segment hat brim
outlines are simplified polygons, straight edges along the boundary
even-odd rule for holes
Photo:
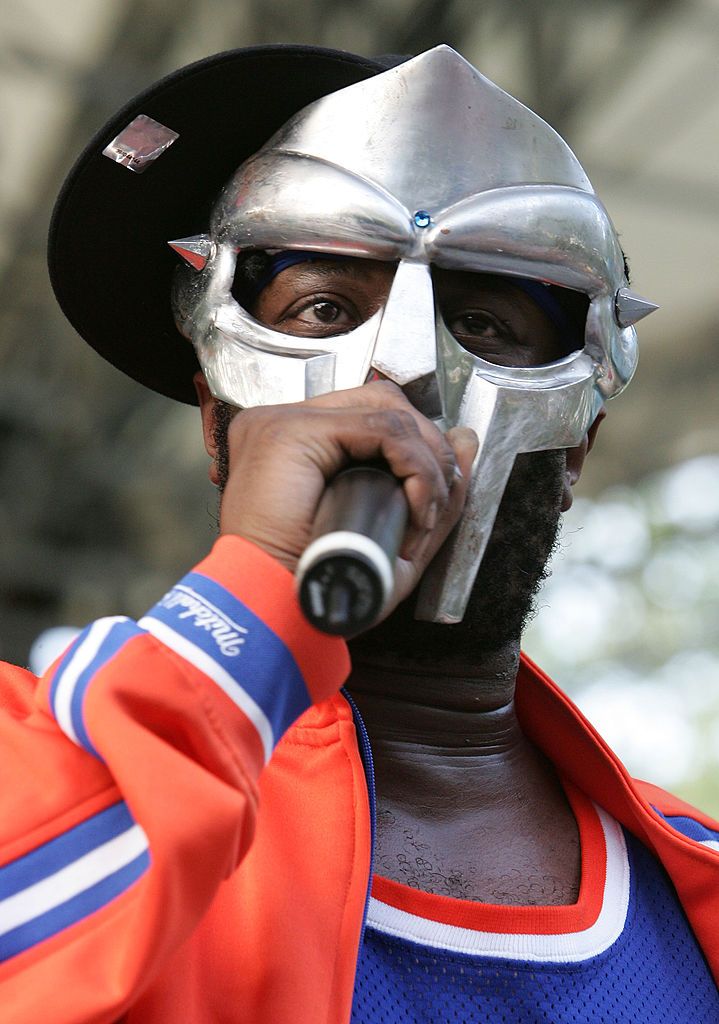
[[[385,70],[385,64],[341,51],[290,45],[248,48],[221,53],[187,66],[163,79],[124,106],[89,143],[70,172],[59,195],[51,221],[48,248],[50,278],[60,306],[74,328],[104,358],[131,377],[159,393],[187,403],[196,403],[192,377],[199,367],[192,346],[176,329],[170,303],[172,275],[178,259],[166,242],[208,231],[211,206],[220,190],[240,164],[259,149],[293,114],[318,98]],[[146,114],[178,133],[178,139],[140,175],[102,155],[103,150],[138,114]]]

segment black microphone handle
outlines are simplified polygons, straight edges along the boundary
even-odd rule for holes
[[[322,632],[349,637],[368,627],[376,620],[392,593],[394,585],[394,566],[406,529],[408,509],[401,482],[386,469],[372,465],[354,465],[340,472],[328,485],[319,503],[312,539],[299,561],[296,572],[300,605],[307,620]]]

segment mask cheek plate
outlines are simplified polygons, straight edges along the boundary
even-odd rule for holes
[[[489,378],[482,369],[475,368],[463,393],[457,420],[459,424],[472,427],[478,435],[479,447],[473,466],[464,515],[425,574],[420,586],[415,614],[418,619],[450,623],[462,620],[477,572],[488,543],[506,484],[518,453],[573,446],[579,443],[603,403],[594,385],[596,366],[584,352],[565,359],[558,379],[547,386],[517,386],[517,382],[500,383]]]
[[[381,318],[381,310],[350,333],[324,338],[297,337],[274,330],[260,323],[230,297],[201,320],[195,314],[193,335],[198,358],[213,396],[241,408],[297,402],[336,390],[344,390],[361,385],[367,378]]]
[[[303,401],[307,397],[332,391],[335,377],[336,358],[334,353],[324,353],[306,356],[274,353],[249,345],[233,334],[227,334],[217,328],[213,354],[206,357],[201,363],[209,388],[214,397],[239,407],[246,408],[262,404],[283,404]],[[258,394],[270,391],[275,397],[271,403],[257,401]]]

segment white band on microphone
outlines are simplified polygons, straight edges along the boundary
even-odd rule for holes
[[[335,531],[320,536],[310,543],[301,556],[296,569],[296,578],[300,581],[315,563],[326,556],[357,555],[368,561],[377,573],[382,588],[383,604],[390,598],[394,585],[394,576],[393,567],[385,551],[376,541],[362,534],[351,531]]]

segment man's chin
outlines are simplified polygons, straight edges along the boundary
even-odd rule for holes
[[[416,595],[412,595],[378,626],[351,641],[350,650],[355,659],[383,657],[397,658],[427,665],[477,661],[510,644],[517,644],[533,609],[535,597],[548,573],[547,564],[556,543],[559,525],[566,454],[560,450],[519,455],[502,499],[493,532],[478,573],[463,621],[455,624],[440,624],[415,620]]]
[[[354,659],[386,657],[411,661],[419,665],[444,665],[481,659],[513,643],[518,643],[525,623],[531,612],[531,599],[507,601],[507,593],[511,588],[506,578],[495,577],[490,587],[485,587],[478,577],[463,620],[458,623],[446,624],[423,621],[415,618],[416,595],[412,595],[392,612],[383,622],[350,642],[350,651]]]

